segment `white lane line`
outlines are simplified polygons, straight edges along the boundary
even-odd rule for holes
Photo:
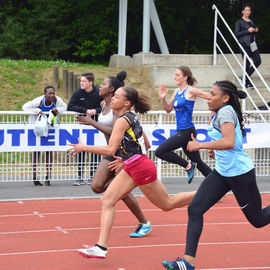
[[[59,212],[43,213],[39,213],[42,214],[43,216],[50,215],[67,215],[86,214],[100,214],[101,212],[101,210],[97,210],[93,211],[84,211],[66,212]],[[14,214],[4,215],[0,215],[0,218],[15,217],[24,217],[33,216],[36,214],[30,213],[26,214]],[[210,209],[210,211],[217,210],[221,210],[240,209],[239,205],[235,207],[214,207]],[[144,213],[145,212],[164,212],[161,210],[156,208],[154,209],[142,209]],[[130,213],[130,210],[116,210],[116,213]],[[187,211],[187,208],[179,208],[171,211],[171,212],[176,211]]]
[[[169,243],[165,244],[146,245],[128,246],[109,247],[108,250],[115,249],[132,249],[145,248],[164,247],[168,247],[185,246],[185,243],[176,243],[174,244]],[[58,250],[51,250],[31,251],[27,251],[4,253],[0,253],[0,256],[22,255],[28,254],[47,253],[72,252],[78,250],[76,249],[62,249]],[[200,243],[199,246],[220,245],[251,245],[270,244],[270,241],[247,241],[243,242],[218,242]]]
[[[4,232],[0,232],[0,235],[19,234],[36,233],[41,233],[54,232],[58,230],[52,229],[48,229],[46,230],[34,230],[16,231]],[[249,222],[229,222],[227,223],[204,223],[204,226],[213,226],[222,225],[220,226],[229,225],[249,225]],[[179,224],[155,224],[157,225],[152,224],[152,227],[156,228],[159,227],[186,227],[187,225],[187,223],[183,223]],[[100,230],[100,227],[87,227],[83,228],[66,228],[62,230],[68,231],[72,231],[91,230]],[[123,229],[134,228],[134,225],[128,225],[124,226],[113,226],[112,229]]]
[[[22,201],[17,201],[18,204],[24,204],[24,202]]]
[[[64,234],[68,234],[68,231],[63,229],[61,226],[57,226],[55,227],[57,231],[59,231]]]
[[[38,213],[40,212],[34,211],[33,214],[41,218],[45,217],[43,216],[45,215]]]

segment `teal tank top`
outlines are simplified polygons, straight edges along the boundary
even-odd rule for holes
[[[232,106],[230,105],[226,105],[231,107],[236,117],[237,122],[235,128],[235,144],[233,149],[223,150],[214,150],[215,154],[216,166],[215,168],[220,175],[227,177],[231,177],[241,175],[249,171],[254,168],[253,163],[251,159],[243,150],[243,139],[241,130],[238,118]],[[217,140],[222,138],[221,131],[214,127],[213,123],[214,123],[218,113],[224,106],[214,116],[208,128],[208,135],[212,141]]]

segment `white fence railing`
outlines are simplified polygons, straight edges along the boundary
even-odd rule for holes
[[[214,32],[213,55],[213,65],[216,65],[217,61],[217,49],[223,57],[225,61],[236,78],[242,87],[243,91],[245,91],[254,108],[259,112],[258,106],[246,89],[245,85],[246,77],[254,86],[254,88],[259,98],[265,106],[267,110],[270,110],[268,104],[258,88],[250,76],[246,72],[246,63],[249,58],[248,54],[246,52],[238,41],[236,37],[224,18],[216,6],[217,5],[213,5],[212,8],[215,12],[214,23]],[[218,18],[222,22],[229,32],[240,49],[243,56],[243,63],[240,62],[218,26]],[[237,73],[231,62],[227,58],[225,54],[222,50],[218,43],[218,37],[221,37],[224,43],[229,50],[235,61],[240,68],[242,73],[242,81],[238,77]],[[254,64],[253,61],[250,61],[251,64],[255,71],[255,72],[260,79],[266,89],[270,92],[270,88],[259,71]],[[245,110],[245,101],[244,99],[242,105]],[[263,114],[261,114],[262,119],[264,119]]]
[[[32,181],[35,170],[38,177],[43,180],[49,174],[50,180],[76,180],[78,176],[78,157],[74,158],[70,157],[65,151],[52,151],[46,156],[46,151],[39,152],[31,150],[32,151],[14,152],[7,151],[0,153],[0,182],[17,181]],[[252,158],[255,165],[257,176],[270,176],[270,148],[256,148],[245,150]],[[149,157],[156,162],[159,178],[174,177],[185,177],[186,174],[182,167],[161,160],[156,158],[153,150],[148,151]],[[164,124],[171,124],[175,125],[175,113],[168,114],[163,111],[152,111],[146,114],[138,116],[142,124],[154,124],[161,127]],[[6,124],[27,124],[30,113],[24,112],[0,111],[0,123],[2,127]],[[267,111],[261,111],[264,115],[264,119],[261,118],[260,113],[253,111],[245,112],[246,121],[256,123],[262,123],[267,122],[266,125],[269,125],[270,119],[270,113]],[[194,112],[193,119],[195,124],[203,124],[206,128],[209,118],[209,112],[198,111]],[[60,124],[71,124],[77,123],[75,117],[76,113],[72,112],[67,112],[59,117]],[[87,179],[89,178],[91,155],[87,153],[84,161],[79,168],[84,167],[84,178]],[[207,155],[207,151],[201,150],[200,152],[203,160],[213,169],[214,163]],[[92,166],[98,166],[99,161],[95,162],[91,162]],[[182,149],[175,151],[183,156]],[[201,176],[200,172],[196,169],[196,176]],[[36,156],[36,162],[33,161]]]

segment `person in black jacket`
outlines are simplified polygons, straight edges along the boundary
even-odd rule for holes
[[[80,84],[80,88],[75,91],[72,96],[69,102],[68,107],[68,111],[74,111],[85,115],[89,115],[96,121],[98,121],[98,115],[101,111],[100,103],[102,99],[99,95],[99,91],[98,87],[94,83],[94,74],[89,72],[85,72],[81,74]],[[78,179],[74,183],[75,186],[79,186],[84,184],[83,178],[85,157],[85,153],[81,153],[78,157]],[[90,173],[90,177],[87,183],[90,184],[99,160],[98,155],[94,154],[91,154]]]
[[[256,43],[256,39],[255,36],[259,29],[255,25],[251,19],[249,19],[249,17],[251,13],[251,7],[248,5],[244,5],[242,9],[242,12],[243,16],[235,22],[235,34],[238,39],[239,42],[248,55],[253,61],[253,62],[256,67],[257,68],[261,63],[261,59],[259,51]],[[251,64],[248,58],[246,64],[246,73],[250,76],[254,73],[254,69],[251,65]],[[254,86],[251,83],[247,77],[246,80],[245,84],[246,88],[250,88]],[[241,52],[242,53],[242,57],[243,57],[243,53]]]

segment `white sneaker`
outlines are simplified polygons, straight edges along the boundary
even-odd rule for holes
[[[79,249],[76,251],[80,252],[78,253],[84,257],[89,258],[96,258],[105,259],[107,255],[107,250],[105,251],[100,248],[97,246],[92,246],[85,249]]]

